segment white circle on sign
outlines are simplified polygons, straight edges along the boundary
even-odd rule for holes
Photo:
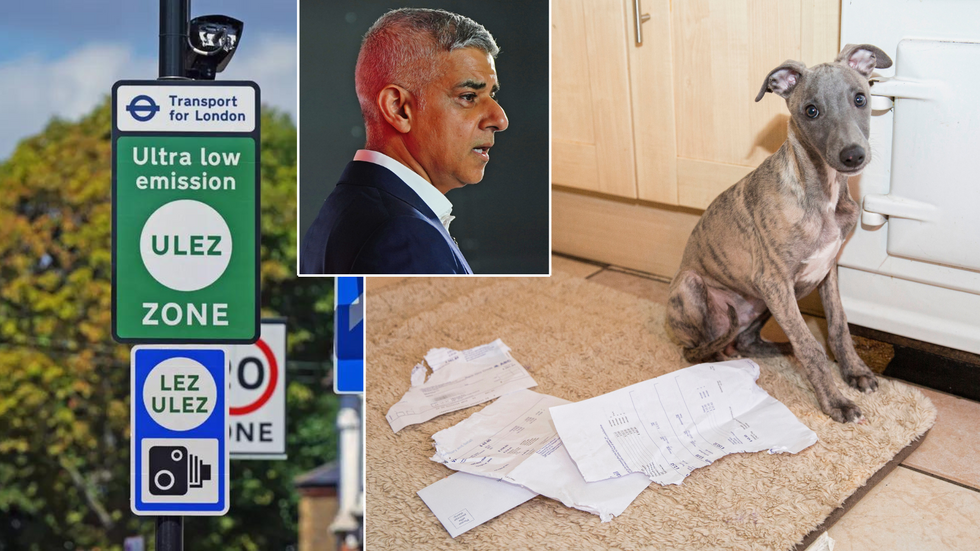
[[[162,470],[157,472],[154,478],[154,482],[159,489],[164,491],[168,490],[173,486],[175,482],[175,477],[170,471]],[[161,483],[161,477],[165,475],[169,478],[169,483],[165,484]]]
[[[162,427],[175,431],[186,431],[198,427],[208,419],[216,407],[217,397],[217,387],[213,377],[203,364],[189,358],[175,357],[162,361],[152,369],[145,380],[142,394],[145,408],[153,420]]]
[[[179,291],[195,291],[207,287],[219,279],[228,266],[232,252],[232,241],[230,231],[223,217],[211,206],[196,200],[177,200],[163,205],[148,218],[142,230],[140,240],[140,252],[145,267],[156,281],[171,289]]]

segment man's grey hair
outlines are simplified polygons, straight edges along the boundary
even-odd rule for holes
[[[388,12],[378,19],[367,32],[362,43],[355,71],[356,91],[367,129],[383,120],[377,108],[377,96],[383,88],[391,84],[398,85],[419,97],[424,85],[434,79],[437,68],[437,56],[460,48],[476,48],[496,58],[499,49],[492,36],[483,26],[469,18],[443,10],[416,8],[403,8]]]

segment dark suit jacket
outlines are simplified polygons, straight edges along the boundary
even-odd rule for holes
[[[373,163],[352,160],[347,166],[338,184],[325,201],[303,240],[300,258],[300,273],[351,274],[472,274],[471,269],[454,241],[437,217],[418,195],[391,171]]]

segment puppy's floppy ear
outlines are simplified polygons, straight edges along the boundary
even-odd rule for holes
[[[886,68],[891,67],[892,61],[888,55],[875,46],[867,44],[862,44],[858,45],[848,44],[843,49],[835,60],[835,62],[841,63],[854,69],[861,73],[864,77],[869,78],[875,68]]]
[[[757,102],[761,100],[766,92],[772,92],[786,99],[802,78],[806,68],[805,64],[797,61],[788,60],[771,71],[765,80],[760,91],[755,100]]]

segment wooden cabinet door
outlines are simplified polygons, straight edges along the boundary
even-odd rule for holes
[[[678,204],[677,155],[675,126],[672,48],[671,35],[671,0],[627,0],[632,38],[628,47],[631,70],[631,87],[634,118],[634,137],[637,172],[637,190],[639,199],[672,205]],[[636,18],[649,14],[649,19],[641,25],[641,42],[636,35]]]
[[[555,0],[552,6],[552,181],[556,184],[630,198],[637,197],[627,45],[628,40],[624,0]]]
[[[768,72],[789,58],[811,65],[831,61],[838,52],[840,3],[834,0],[557,0],[553,3],[552,100],[553,183],[623,197],[703,209],[722,191],[736,182],[779,148],[786,138],[788,115],[784,99],[769,95],[757,104],[754,100]],[[642,25],[642,44],[637,44],[636,17],[650,15]]]
[[[838,52],[840,4],[835,0],[685,0],[673,3],[671,16],[674,101],[676,133],[678,202],[685,206],[704,208],[722,191],[736,182],[779,148],[786,138],[789,116],[784,99],[769,94],[757,104],[754,100],[769,71],[788,59],[800,60],[809,65],[832,61]]]

